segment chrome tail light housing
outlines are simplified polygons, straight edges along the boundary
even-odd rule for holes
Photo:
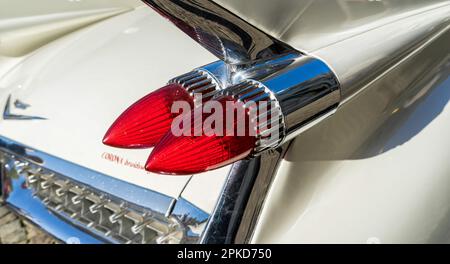
[[[221,92],[221,96],[230,96],[244,103],[243,106],[248,108],[249,102],[255,104],[266,102],[272,106],[271,118],[267,118],[269,109],[258,113],[256,122],[258,134],[257,136],[258,140],[254,152],[256,154],[268,149],[277,147],[283,143],[292,139],[299,134],[322,119],[332,114],[339,104],[341,99],[341,93],[339,83],[337,78],[329,67],[322,60],[309,56],[301,56],[293,60],[290,60],[289,64],[283,68],[258,80],[244,78],[239,84],[229,87]],[[270,139],[267,135],[275,135],[274,139]],[[267,126],[267,121],[276,126]]]
[[[267,150],[273,149],[290,140],[306,129],[334,112],[340,101],[340,87],[337,79],[329,67],[319,59],[303,56],[288,56],[283,60],[267,62],[261,67],[255,66],[231,75],[237,84],[231,85],[217,93],[210,102],[217,102],[222,106],[216,109],[225,109],[230,101],[233,105],[233,109],[221,110],[221,119],[217,122],[227,127],[224,132],[217,134],[206,133],[211,129],[207,127],[198,128],[199,121],[203,125],[210,119],[214,117],[216,113],[204,115],[198,119],[194,109],[186,120],[192,123],[187,126],[191,130],[181,135],[176,134],[172,131],[168,131],[152,152],[146,164],[146,169],[152,172],[175,175],[182,175],[193,174],[222,167],[241,159],[254,157]],[[234,119],[235,112],[244,114],[236,118],[244,121],[244,126]],[[239,130],[239,126],[244,128],[245,133],[239,135],[235,132]],[[195,133],[202,130],[203,134]],[[227,120],[231,115],[233,120]],[[230,122],[234,126],[229,128]]]

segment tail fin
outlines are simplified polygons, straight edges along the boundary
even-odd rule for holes
[[[276,56],[285,54],[295,49],[265,33],[214,2],[210,0],[142,0],[146,3],[161,15],[168,19],[189,36],[217,57],[229,64],[236,65],[247,64],[267,60]]]

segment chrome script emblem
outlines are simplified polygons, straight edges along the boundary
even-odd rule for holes
[[[6,103],[3,114],[3,119],[6,120],[46,120],[46,118],[36,116],[20,115],[11,113],[11,95],[9,95],[7,100]],[[17,108],[22,109],[26,109],[31,106],[30,105],[22,102],[20,100],[16,100],[14,103],[14,107]]]

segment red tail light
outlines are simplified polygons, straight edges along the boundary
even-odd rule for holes
[[[203,130],[202,136],[195,136],[195,129],[198,129],[199,122],[194,122],[194,111],[191,115],[192,124],[190,136],[175,136],[170,130],[154,149],[149,158],[146,164],[146,170],[157,173],[183,175],[192,174],[218,168],[232,163],[249,155],[256,145],[256,137],[248,134],[250,124],[248,116],[246,113],[245,128],[245,134],[241,136],[237,135],[237,118],[233,118],[234,120],[232,127],[233,131],[226,129],[225,117],[223,117],[224,123],[223,122],[224,133],[221,135],[209,135]],[[226,101],[231,98],[223,98],[219,101],[225,110]],[[202,122],[209,116],[204,114]]]
[[[200,71],[194,71],[177,78],[172,81],[172,83],[158,90],[147,95],[132,105],[116,119],[103,138],[103,143],[110,146],[124,148],[144,148],[153,147],[165,134],[170,128],[172,121],[179,113],[172,113],[171,108],[174,101],[187,101],[192,107],[194,103],[193,93],[199,93],[204,95],[203,99],[208,100],[217,89],[217,85],[207,73]]]
[[[186,90],[179,84],[170,84],[147,95],[132,105],[123,113],[119,117],[112,125],[104,137],[103,143],[110,146],[126,148],[142,148],[154,146],[169,129],[173,118],[177,115],[171,112],[171,106],[173,101],[186,101],[192,103],[193,100]]]

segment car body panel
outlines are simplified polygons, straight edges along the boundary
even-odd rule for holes
[[[124,1],[120,0],[110,1],[98,0],[86,2],[72,1],[65,1],[45,0],[40,2],[35,1],[31,2],[17,1],[13,4],[8,1],[0,1],[0,37],[2,45],[0,47],[0,56],[9,57],[20,57],[52,41],[72,32],[89,25],[119,14],[130,11],[143,4],[139,0]]]
[[[450,143],[446,136],[450,131],[450,108],[448,104],[450,93],[450,40],[449,7],[430,11],[363,34],[317,52],[337,69],[343,85],[357,86],[361,91],[341,105],[335,114],[295,139],[280,166],[266,200],[252,242],[261,243],[450,243],[450,237]],[[338,54],[343,50],[353,50],[352,56],[361,57],[361,64],[345,64],[346,59],[332,59],[332,54]],[[353,81],[370,80],[365,86]],[[399,46],[385,45],[386,39]],[[370,57],[371,50],[381,55]]]
[[[373,1],[343,0],[281,0],[277,1],[265,0],[213,0],[217,3],[227,8],[266,32],[299,50],[310,52],[328,46],[332,44],[403,18],[448,4],[447,0],[395,0]]]

